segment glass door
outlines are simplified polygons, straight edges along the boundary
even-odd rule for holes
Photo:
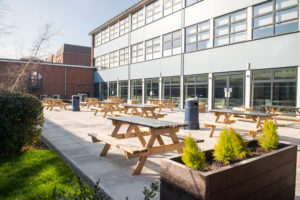
[[[226,108],[230,108],[234,107],[241,106],[244,104],[244,75],[243,71],[238,73],[232,73],[218,74],[214,75],[214,108],[219,109]]]

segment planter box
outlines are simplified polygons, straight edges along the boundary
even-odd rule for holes
[[[296,164],[297,154],[297,147],[280,144],[281,148],[273,152],[252,158],[208,172],[202,172],[185,166],[182,162],[180,156],[162,160],[161,167],[161,184],[160,195],[161,199],[189,199],[222,200],[251,199],[255,200],[262,199],[283,199],[285,200],[294,199],[295,195]],[[212,158],[212,151],[205,151],[208,160]],[[255,144],[257,141],[253,141],[249,143]]]

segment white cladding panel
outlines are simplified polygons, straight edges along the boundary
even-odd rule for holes
[[[180,66],[181,61],[181,57],[182,56],[178,55],[177,56],[173,56],[161,59],[158,59],[146,62],[139,63],[131,65],[131,79],[149,78],[156,77],[160,77],[160,72],[162,76],[162,77],[169,76],[179,76],[181,67]]]
[[[143,41],[151,39],[155,37],[160,36],[173,31],[177,30],[181,28],[181,10],[177,12],[172,14],[166,17],[160,19],[156,21],[131,32],[131,44],[135,44],[140,42]]]
[[[128,47],[128,34],[122,36],[112,40],[95,48],[94,49],[94,58],[111,52],[127,47]]]
[[[104,70],[98,71],[97,70],[94,74],[94,82],[102,82],[122,80],[128,80],[128,66],[123,66],[121,67],[117,67]]]
[[[201,51],[185,54],[184,61],[185,61],[184,70],[185,74],[194,74],[214,72],[223,72],[245,70],[249,62],[251,70],[256,69],[279,67],[296,66],[300,66],[300,33],[295,33],[286,35],[251,41],[238,44],[232,45]]]
[[[198,3],[194,5],[187,7],[185,11],[185,26],[189,26],[209,19],[236,11],[247,7],[253,5],[266,1],[267,0],[206,0]]]

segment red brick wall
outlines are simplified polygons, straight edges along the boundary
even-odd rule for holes
[[[91,57],[90,55],[80,54],[67,53],[63,53],[62,63],[67,64],[78,65],[91,66]]]
[[[30,90],[32,94],[38,96],[46,94],[46,95],[51,96],[55,94],[59,94],[62,99],[70,99],[72,95],[74,95],[80,92],[87,92],[93,98],[93,68],[72,67],[68,67],[56,65],[41,64],[36,67],[37,71],[41,74],[42,78],[42,84],[40,88]],[[14,63],[0,62],[0,86],[2,82],[7,83],[7,72],[14,72],[19,73],[20,69],[24,67],[26,63]],[[65,89],[65,79],[66,81],[66,92]]]

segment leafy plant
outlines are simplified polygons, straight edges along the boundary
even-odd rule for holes
[[[182,160],[185,165],[194,169],[200,170],[204,168],[206,165],[206,159],[205,155],[201,150],[191,136],[187,136],[184,141],[185,147],[183,147],[183,151]]]
[[[228,164],[232,161],[238,159],[244,158],[250,152],[246,144],[238,133],[232,129],[224,128],[220,134],[219,139],[215,147],[213,155],[215,160],[224,162],[224,164]]]
[[[159,189],[159,183],[157,182],[153,182],[155,183],[151,183],[150,186],[150,190],[146,187],[144,187],[144,191],[143,192],[144,196],[144,200],[150,200],[155,198],[156,197],[156,193]]]
[[[41,104],[39,100],[35,97],[29,94],[17,92],[0,92],[0,154],[11,154],[20,152],[22,148],[28,145],[31,145],[39,141],[39,137],[41,133],[41,127],[43,123],[43,112]]]
[[[277,131],[277,127],[274,122],[270,120],[266,120],[264,123],[263,134],[262,136],[258,137],[258,142],[261,147],[267,150],[272,148],[275,149],[278,147],[279,136],[278,135]]]

